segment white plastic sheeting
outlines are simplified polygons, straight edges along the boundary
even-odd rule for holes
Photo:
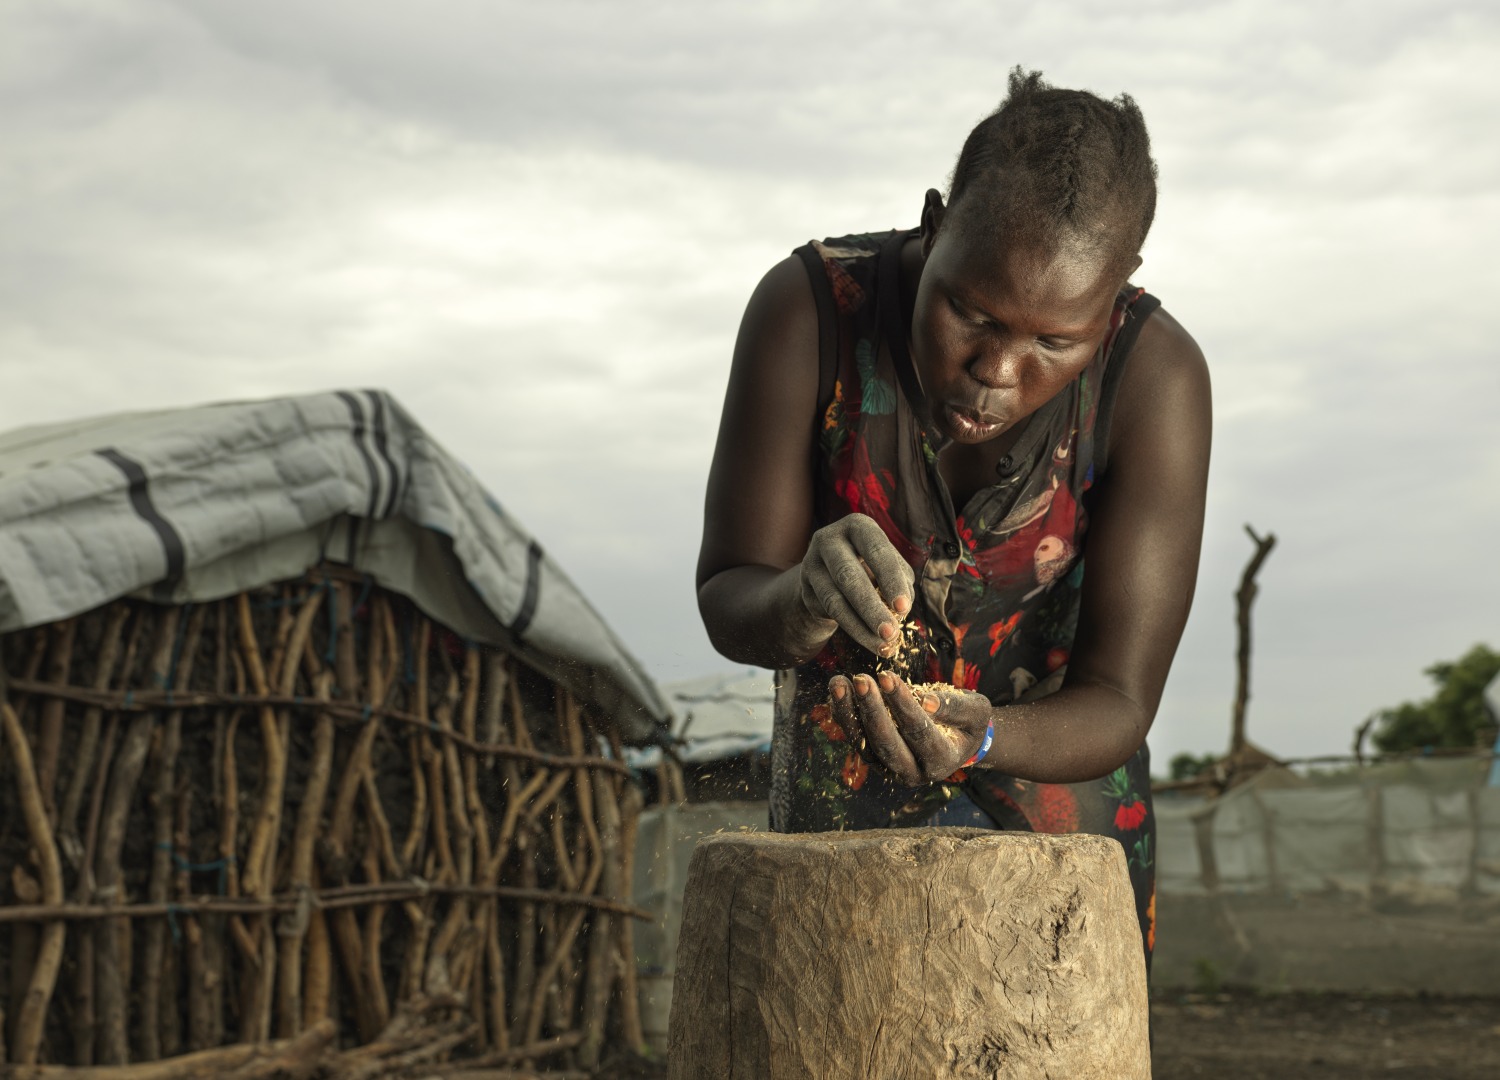
[[[666,1048],[670,1007],[687,872],[694,847],[700,838],[721,831],[768,828],[768,807],[764,801],[670,805],[649,809],[640,818],[633,883],[633,902],[653,913],[654,921],[637,925],[635,939],[640,1005],[644,1033],[653,1046]]]
[[[383,391],[340,391],[289,398],[117,415],[0,434],[0,633],[74,616],[125,595],[142,595],[161,602],[207,601],[299,575],[324,559],[348,565],[411,599],[432,617],[472,640],[509,649],[618,722],[631,741],[652,741],[668,721],[669,711],[649,676],[540,544],[492,499],[472,475]]]
[[[1429,898],[1472,893],[1500,897],[1500,789],[1480,785],[1488,763],[1471,761],[1451,763],[1433,762],[1393,771],[1362,770],[1340,780],[1302,781],[1283,772],[1237,788],[1217,800],[1165,797],[1156,800],[1160,890],[1166,894],[1201,895],[1215,892],[1296,894],[1326,891],[1364,892],[1374,888],[1417,893]]]

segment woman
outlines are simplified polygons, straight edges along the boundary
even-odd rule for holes
[[[698,578],[700,610],[713,643],[728,658],[778,669],[771,823],[779,831],[947,824],[1115,835],[1127,851],[1148,962],[1154,943],[1154,837],[1145,741],[1191,603],[1201,540],[1210,437],[1210,383],[1202,354],[1188,333],[1130,279],[1155,210],[1155,169],[1142,116],[1132,100],[1054,88],[1017,68],[1002,106],[973,130],[961,151],[947,199],[928,190],[918,229],[813,242],[770,270],[751,297],[739,333],[709,486]]]

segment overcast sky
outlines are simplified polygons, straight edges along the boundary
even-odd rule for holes
[[[1225,746],[1233,683],[1233,587],[1252,546],[1242,524],[1277,533],[1257,608],[1251,738],[1282,755],[1341,752],[1368,711],[1426,693],[1423,667],[1500,637],[1500,369],[1495,326],[1500,284],[1500,8],[1476,2],[927,2],[596,3],[62,0],[0,0],[0,427],[128,409],[359,386],[387,387],[532,530],[662,681],[724,669],[700,629],[692,587],[704,487],[738,316],[761,273],[806,238],[915,224],[924,189],[944,184],[966,131],[1000,100],[1011,65],[1041,68],[1055,84],[1135,95],[1150,125],[1161,177],[1160,209],[1138,277],[1197,338],[1213,368],[1216,428],[1200,593],[1151,739],[1157,757]]]

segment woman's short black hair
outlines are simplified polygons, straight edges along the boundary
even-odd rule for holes
[[[1036,71],[1027,72],[1018,66],[1010,74],[1008,95],[996,111],[979,123],[967,137],[952,175],[948,200],[949,214],[967,196],[966,221],[1025,234],[1030,238],[1053,240],[1068,232],[1109,248],[1117,258],[1138,254],[1154,218],[1157,173],[1143,116],[1133,99],[1124,93],[1109,102],[1088,91],[1054,88]],[[982,218],[968,217],[978,209]]]

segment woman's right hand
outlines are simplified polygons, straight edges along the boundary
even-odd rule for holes
[[[900,624],[912,609],[915,574],[873,518],[858,513],[846,516],[814,532],[800,566],[800,598],[809,616],[829,623],[828,635],[836,628],[873,653],[884,656],[893,654],[900,644]]]

